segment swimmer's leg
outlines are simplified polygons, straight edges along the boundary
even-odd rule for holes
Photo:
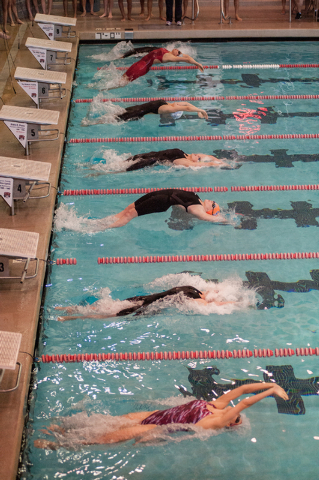
[[[38,439],[34,441],[34,446],[37,448],[41,448],[46,449],[55,450],[59,448],[59,446],[57,443],[43,439]]]
[[[121,428],[113,432],[108,433],[95,439],[92,443],[97,444],[107,444],[118,443],[131,440],[139,436],[144,434],[153,429],[158,428],[157,425],[136,425],[136,426]]]
[[[103,218],[102,220],[96,222],[101,222],[101,231],[104,230],[112,228],[118,228],[123,226],[130,222],[132,219],[138,216],[137,212],[135,208],[135,203],[132,203],[121,212],[113,217],[115,221],[113,223],[109,225],[103,226]]]

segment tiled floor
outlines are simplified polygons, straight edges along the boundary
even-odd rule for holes
[[[40,238],[37,257],[41,258],[39,276],[22,284],[17,281],[0,281],[0,330],[20,332],[24,335],[18,360],[22,363],[22,377],[19,389],[11,394],[0,394],[0,474],[0,480],[10,480],[16,478],[17,469],[32,359],[38,322],[43,280],[45,272],[45,261],[49,243],[56,191],[54,187],[49,198],[41,200],[30,200],[25,203],[19,202],[16,206],[16,216],[10,217],[8,207],[0,198],[0,227],[39,232]],[[299,21],[288,22],[288,14],[282,16],[280,3],[268,2],[261,4],[247,2],[241,5],[240,14],[244,18],[242,22],[233,21],[232,25],[219,23],[219,4],[217,2],[201,7],[199,18],[192,26],[189,19],[182,27],[166,27],[165,23],[158,19],[158,9],[154,7],[154,16],[149,23],[138,16],[139,8],[135,5],[133,9],[133,20],[121,22],[118,9],[114,8],[114,18],[110,20],[90,16],[78,17],[77,32],[80,40],[93,40],[98,36],[116,31],[121,33],[121,39],[145,40],[149,39],[168,40],[173,38],[188,39],[201,38],[205,39],[264,38],[319,38],[319,23],[310,15]],[[18,27],[10,27],[11,38],[9,42],[0,41],[0,97],[5,104],[33,107],[33,102],[12,78],[16,66],[35,68],[40,66],[24,46],[27,36],[46,38],[38,26],[29,24]],[[57,187],[64,137],[62,132],[58,141],[32,144],[30,159],[51,163],[51,184]],[[46,101],[42,108],[60,111],[59,131],[65,132],[75,60],[71,65],[55,68],[60,71],[66,71],[68,75],[67,87],[69,95],[61,101]],[[0,155],[24,159],[24,149],[1,121],[0,130],[1,140]],[[10,385],[13,376],[7,372],[7,376],[1,385],[2,389]],[[69,39],[73,43],[72,58],[76,59],[78,39]],[[62,14],[62,10],[55,10],[54,14]]]

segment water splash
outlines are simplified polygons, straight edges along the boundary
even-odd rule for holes
[[[190,44],[190,42],[183,42],[178,40],[178,41],[169,42],[165,47],[167,50],[172,51],[175,47],[183,53],[188,55],[194,58],[195,57],[197,56],[197,51],[195,47]]]
[[[134,48],[134,47],[130,40],[129,42],[122,41],[117,43],[115,47],[109,52],[108,53],[104,53],[88,56],[90,59],[98,61],[106,61],[104,62],[116,60],[122,58],[123,55],[128,52]]]
[[[117,69],[115,65],[112,63],[105,66],[96,72],[93,78],[94,82],[88,85],[88,87],[100,90],[107,90],[115,88],[123,87],[129,83],[127,79],[123,78],[123,71]]]
[[[82,119],[81,126],[88,126],[98,124],[118,124],[119,120],[117,116],[125,112],[125,108],[122,107],[111,102],[101,102],[103,95],[101,92],[99,95],[95,96],[90,104],[87,115],[86,117]]]
[[[120,154],[114,149],[109,149],[101,148],[95,152],[90,159],[88,164],[82,164],[82,166],[98,173],[103,174],[126,171],[129,166],[135,163],[134,161],[126,161],[131,155],[130,153],[126,153]]]
[[[91,219],[86,216],[80,216],[78,215],[74,206],[70,206],[66,204],[61,203],[61,204],[56,211],[54,217],[55,231],[60,231],[63,229],[65,229],[88,234],[99,232],[105,230],[108,226],[114,222],[114,216],[109,216],[102,219]]]

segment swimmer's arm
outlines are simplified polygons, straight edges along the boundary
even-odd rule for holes
[[[241,401],[238,405],[244,403],[245,407],[243,408],[247,408],[257,402],[264,397],[275,394],[286,400],[288,399],[286,392],[278,385],[273,383],[259,382],[258,383],[248,384],[243,385],[232,390],[218,398],[216,401],[210,403],[214,404],[215,407],[219,409],[224,409],[228,405],[230,401],[235,400],[241,396],[254,393],[261,390],[265,390],[261,393],[253,397],[249,397]],[[259,395],[264,395],[261,399],[259,396]],[[255,399],[258,397],[257,401]]]
[[[214,216],[206,213],[204,209],[201,205],[192,205],[188,207],[188,212],[195,216],[197,218],[201,220],[206,221],[213,223],[218,223],[229,224],[229,222],[223,215],[219,214]]]
[[[215,166],[213,167],[226,166],[230,168],[232,168],[225,162],[220,162],[217,158],[216,161],[205,162],[199,161],[194,161],[184,158],[177,159],[173,161],[174,164],[189,167],[189,166],[196,167],[204,167]]]
[[[158,109],[158,113],[161,114],[166,114],[173,113],[179,111],[192,112],[196,112],[200,118],[203,118],[208,119],[208,115],[206,111],[195,106],[187,102],[179,102],[176,104],[171,104],[163,105]]]
[[[183,62],[188,63],[194,65],[199,68],[202,73],[204,72],[204,69],[202,65],[196,61],[190,56],[186,54],[181,54],[183,55],[176,56],[171,53],[165,53],[163,57],[163,61],[166,62]]]

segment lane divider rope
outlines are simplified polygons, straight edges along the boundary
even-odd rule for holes
[[[77,260],[74,258],[67,258],[65,259],[63,258],[59,259],[56,259],[55,264],[58,265],[75,265],[77,264]]]
[[[256,358],[274,357],[301,356],[310,356],[314,355],[319,356],[319,348],[307,348],[296,348],[295,351],[290,348],[284,348],[272,350],[270,349],[255,349],[251,351],[247,349],[230,351],[226,350],[183,351],[153,352],[123,353],[93,354],[82,354],[42,355],[41,359],[43,363],[71,363],[89,361],[124,361],[165,360],[206,359],[250,358],[254,356]]]
[[[206,65],[202,67],[205,69],[267,69],[290,68],[318,68],[319,64],[236,64],[232,65]],[[199,68],[193,65],[189,66],[184,65],[182,66],[178,65],[168,66],[154,66],[149,70],[196,70]],[[131,67],[127,66],[128,67],[116,67],[117,70],[126,70]],[[97,67],[97,70],[102,70],[108,67],[103,66],[101,67]]]
[[[142,263],[166,263],[173,262],[171,263],[186,262],[200,262],[204,261],[208,262],[223,261],[236,261],[259,260],[289,260],[302,259],[319,258],[319,252],[297,252],[293,253],[269,253],[239,254],[189,255],[173,255],[151,256],[120,257],[98,257],[97,262],[99,264],[119,264]]]
[[[64,196],[77,195],[106,195],[129,194],[134,194],[147,193],[164,190],[167,188],[127,188],[125,189],[91,189],[69,190],[64,190],[63,194]],[[227,187],[173,187],[169,187],[192,192],[221,192],[228,191]]]
[[[245,96],[196,96],[192,97],[188,96],[180,97],[161,97],[161,100],[168,101],[197,101],[220,100],[263,100],[286,99],[294,100],[303,99],[319,99],[319,95],[249,95]],[[159,98],[153,97],[131,97],[129,98],[104,98],[99,101],[103,103],[108,102],[146,102],[159,100]],[[89,99],[77,99],[72,102],[76,103],[89,103],[93,102],[93,98]]]
[[[303,190],[318,190],[319,188],[319,184],[315,184],[311,185],[277,185],[255,186],[232,186],[231,188],[231,192],[246,191],[244,192],[251,191],[280,191]]]
[[[88,138],[76,139],[72,138],[67,142],[71,144],[86,143],[114,143],[129,142],[127,143],[136,142],[161,142],[166,141],[170,142],[183,141],[199,141],[240,140],[254,140],[277,139],[314,139],[319,138],[319,134],[286,134],[282,135],[235,135],[213,136],[181,136],[159,137],[127,137],[93,138]]]
[[[128,188],[124,189],[71,189],[62,191],[64,196],[75,196],[98,195],[110,195],[133,194],[149,193],[151,192],[164,190],[166,188]],[[319,190],[319,184],[315,184],[311,185],[276,185],[254,186],[231,186],[231,192],[266,191],[280,191],[303,190]],[[228,192],[228,188],[224,186],[216,187],[171,187],[183,190],[193,192]]]

